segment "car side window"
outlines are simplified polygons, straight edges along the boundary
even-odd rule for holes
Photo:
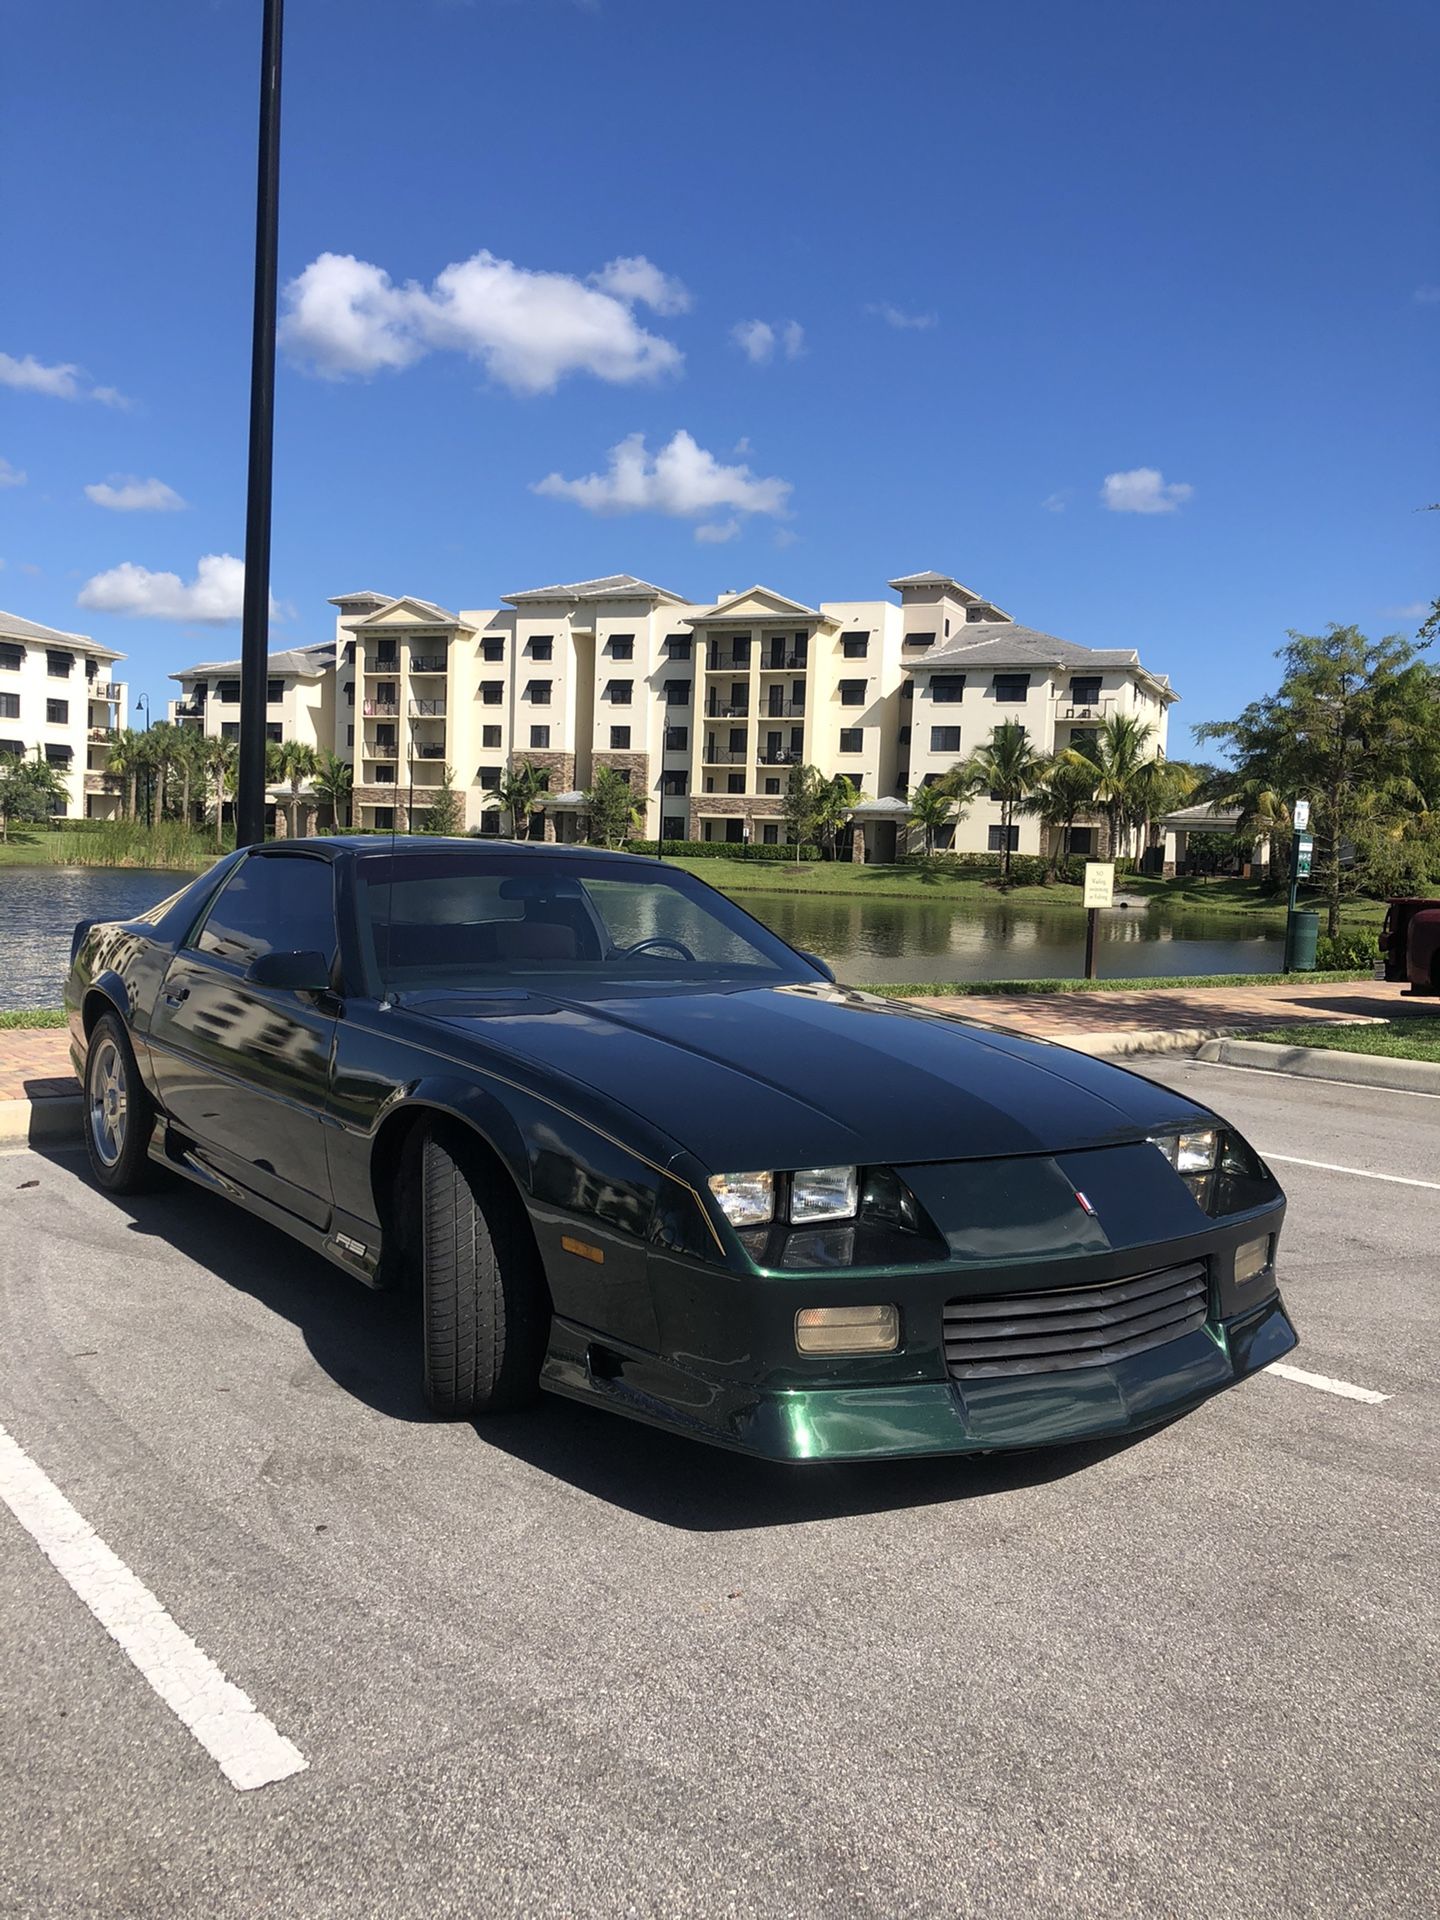
[[[332,864],[327,860],[306,855],[258,853],[245,858],[220,891],[190,945],[197,952],[247,966],[269,951],[316,951],[331,959],[337,943]]]

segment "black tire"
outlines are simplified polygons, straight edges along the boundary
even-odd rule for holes
[[[520,1409],[536,1397],[548,1328],[548,1304],[535,1245],[521,1203],[505,1176],[456,1129],[430,1132],[423,1142],[421,1193],[425,1396],[431,1408],[443,1417],[461,1418]]]
[[[132,1046],[118,1013],[102,1014],[90,1034],[83,1093],[84,1138],[92,1175],[101,1189],[117,1195],[143,1191],[154,1184],[156,1170],[147,1155],[157,1112],[141,1079]]]

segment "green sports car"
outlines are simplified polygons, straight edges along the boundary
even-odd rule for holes
[[[1018,1448],[1138,1430],[1192,1406],[1295,1346],[1275,1274],[1284,1196],[1259,1155],[1215,1114],[1144,1078],[1070,1051],[836,985],[824,962],[790,948],[730,900],[666,863],[587,849],[467,840],[337,837],[247,848],[136,920],[78,926],[65,998],[95,1179],[120,1194],[166,1168],[264,1218],[368,1284],[420,1291],[424,1390],[437,1413],[467,1418],[524,1404],[542,1387],[731,1448],[791,1462]]]

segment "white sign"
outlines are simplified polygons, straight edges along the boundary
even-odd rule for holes
[[[1113,905],[1115,868],[1113,862],[1086,862],[1084,872],[1084,905],[1086,909],[1097,908],[1108,908]]]
[[[1311,805],[1308,799],[1297,799],[1293,811],[1293,826],[1296,831],[1303,831],[1308,828],[1310,821]]]

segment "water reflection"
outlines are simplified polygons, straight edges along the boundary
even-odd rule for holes
[[[71,937],[75,923],[82,918],[123,919],[141,913],[186,883],[187,876],[170,871],[135,869],[21,867],[0,869],[0,1008],[58,1007],[69,959]]]

